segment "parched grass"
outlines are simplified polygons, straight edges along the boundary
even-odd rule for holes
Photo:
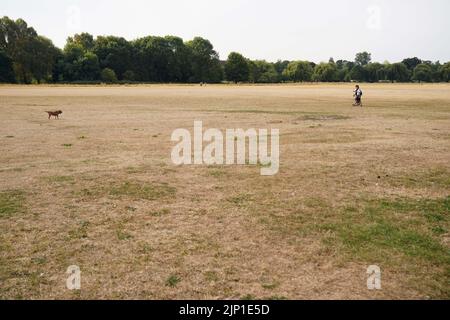
[[[17,190],[6,191],[0,192],[0,218],[8,218],[20,213],[24,212],[24,208],[25,194],[23,191]]]
[[[391,186],[398,187],[400,186],[409,188],[426,187],[441,187],[448,188],[450,185],[450,173],[447,168],[442,167],[434,168],[420,172],[415,172],[410,174],[402,175],[398,177],[394,177],[389,181]]]
[[[252,195],[245,193],[228,198],[227,201],[230,203],[238,207],[244,207],[252,202],[253,198]]]
[[[160,184],[152,184],[133,182],[128,182],[123,183],[116,186],[112,186],[109,191],[109,195],[117,197],[126,196],[134,199],[157,200],[163,198],[173,197],[176,193],[176,188],[164,183]]]
[[[123,241],[129,240],[133,238],[131,234],[122,229],[118,229],[116,232],[116,233],[118,240]]]
[[[24,189],[24,198],[2,194],[1,202],[8,200],[10,218],[0,218],[0,298],[47,299],[137,299],[142,298],[167,299],[216,297],[257,299],[334,298],[352,299],[379,298],[449,298],[450,269],[448,261],[449,231],[447,190],[449,183],[447,135],[450,96],[448,86],[365,85],[371,99],[363,110],[350,108],[352,84],[270,88],[194,87],[117,88],[79,89],[42,87],[40,98],[24,87],[22,95],[4,89],[5,105],[23,106],[32,101],[39,108],[45,100],[72,110],[70,118],[54,127],[35,125],[46,120],[32,120],[19,127],[3,118],[4,134],[14,134],[17,138],[5,139],[0,170],[1,190]],[[193,119],[203,120],[207,128],[280,128],[281,171],[274,177],[260,177],[261,164],[244,166],[174,166],[170,159],[170,135],[175,128],[191,128]],[[79,296],[65,290],[66,268],[72,264],[80,265],[85,276]],[[374,263],[383,270],[383,289],[377,293],[365,291],[365,268]],[[59,153],[40,140],[57,129],[62,132],[51,139]],[[21,118],[20,108],[10,108],[8,112],[19,112],[13,117]],[[110,112],[107,117],[95,116],[103,114],[106,106]],[[91,114],[78,112],[87,105]],[[130,114],[123,117],[124,105]],[[153,276],[142,279],[150,270]],[[63,98],[59,90],[67,90]],[[388,112],[396,117],[384,117]]]
[[[305,137],[303,141],[308,144],[345,144],[352,143],[361,142],[365,140],[365,135],[354,132],[348,131],[340,131],[342,132],[331,134],[325,134],[318,136],[313,136]]]
[[[74,177],[70,176],[50,176],[44,178],[47,182],[52,183],[62,184],[65,183],[69,183],[71,184],[75,182],[75,181]]]
[[[307,115],[303,116],[298,119],[295,120],[298,121],[325,121],[342,120],[346,120],[351,119],[350,117],[346,116],[331,114],[332,115],[328,114],[318,114],[316,115]]]
[[[150,212],[150,215],[156,217],[158,217],[170,214],[170,210],[166,208],[163,209]]]
[[[69,231],[69,238],[72,239],[83,239],[88,238],[88,229],[90,225],[91,224],[87,221],[83,221],[73,229]]]
[[[214,113],[218,113],[239,114],[254,114],[281,115],[300,115],[305,114],[305,112],[299,111],[286,111],[278,110],[280,111],[268,110],[248,109],[226,110],[215,110],[206,109],[202,110],[192,110],[194,111],[209,112]]]

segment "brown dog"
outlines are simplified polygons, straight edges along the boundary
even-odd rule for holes
[[[48,119],[51,119],[51,117],[55,117],[55,119],[59,119],[59,114],[60,116],[63,112],[59,110],[60,111],[46,111],[46,114],[47,112],[49,116]]]

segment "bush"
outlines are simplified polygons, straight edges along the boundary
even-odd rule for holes
[[[118,81],[116,74],[113,69],[108,68],[106,68],[102,70],[101,75],[101,80],[107,83],[114,83]]]
[[[124,81],[135,81],[135,73],[133,71],[129,70],[128,70],[123,73],[122,77]]]

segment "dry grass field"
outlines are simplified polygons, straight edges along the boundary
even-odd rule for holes
[[[317,85],[243,86],[108,86],[102,87],[0,86],[0,299],[409,299],[450,299],[450,85],[418,85],[380,84],[363,86],[365,108],[351,108],[353,84],[321,84]],[[267,178],[260,175],[258,166],[174,166],[171,161],[171,133],[178,128],[192,129],[194,120],[202,120],[205,128],[280,128],[280,173]],[[82,290],[73,292],[66,289],[66,271],[69,265],[79,265],[82,272]],[[382,268],[382,290],[368,291],[366,270],[371,264]],[[61,120],[48,120],[45,111],[62,109]]]

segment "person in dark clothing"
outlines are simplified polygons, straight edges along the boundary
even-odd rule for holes
[[[359,85],[356,85],[354,92],[355,104],[354,102],[353,106],[358,106],[362,107],[362,94],[363,96],[362,90],[361,90]]]

